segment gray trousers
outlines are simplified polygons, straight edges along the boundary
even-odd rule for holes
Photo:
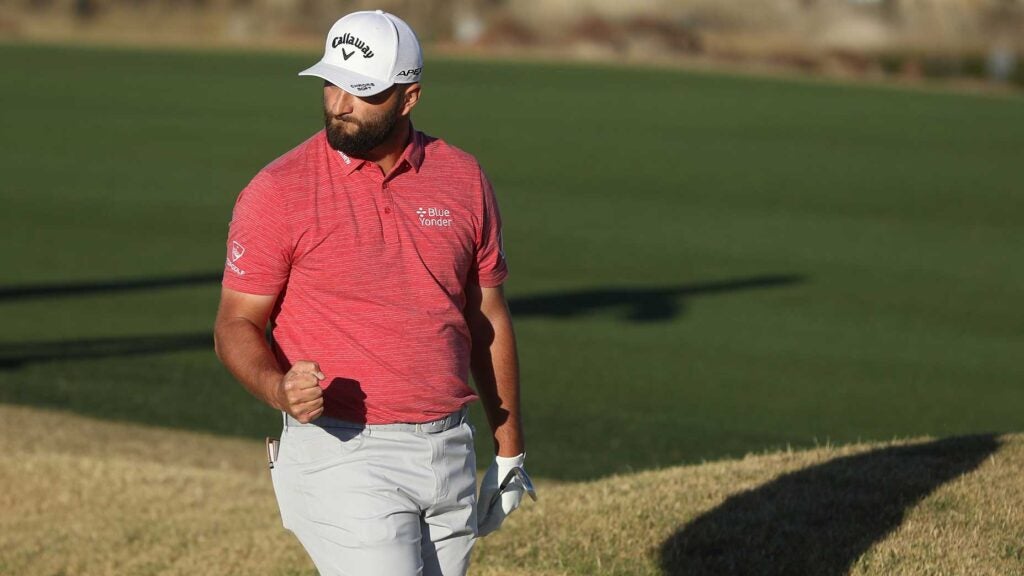
[[[293,532],[308,553],[322,576],[464,576],[467,571],[476,529],[476,477],[473,433],[463,410],[429,424],[360,425],[322,417],[310,424],[301,424],[287,416],[272,477],[284,527]]]

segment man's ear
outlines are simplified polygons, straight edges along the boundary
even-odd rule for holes
[[[404,98],[402,110],[402,115],[408,116],[418,102],[421,92],[420,83],[416,82],[405,86],[403,98]]]

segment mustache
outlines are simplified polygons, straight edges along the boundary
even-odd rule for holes
[[[343,124],[352,124],[360,128],[364,126],[364,124],[352,114],[333,115],[326,110],[324,110],[324,118],[326,126],[339,126]]]
[[[344,115],[342,116],[327,116],[326,118],[328,123],[332,125],[349,124],[353,124],[361,127],[362,123],[357,119],[351,115]]]

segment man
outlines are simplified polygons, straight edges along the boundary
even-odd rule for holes
[[[498,528],[521,501],[524,481],[517,478],[497,497],[498,482],[524,463],[516,343],[502,287],[508,272],[501,244],[501,220],[492,188],[473,156],[413,129],[409,116],[421,97],[422,54],[414,32],[399,18],[379,11],[353,13],[337,21],[328,34],[323,60],[300,74],[323,78],[325,129],[262,169],[238,197],[229,230],[228,254],[215,330],[217,354],[228,369],[256,397],[284,414],[284,428],[272,476],[284,526],[295,534],[324,575],[465,575],[474,539]],[[475,456],[465,406],[478,397],[467,385],[470,368],[493,433],[496,455],[476,497]],[[264,339],[268,320],[272,329],[272,344]]]

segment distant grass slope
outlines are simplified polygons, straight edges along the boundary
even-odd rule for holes
[[[1024,439],[1019,434],[856,445],[748,456],[741,459],[615,476],[592,482],[566,483],[537,478],[540,501],[526,503],[499,532],[477,544],[471,574],[484,576],[785,574],[906,576],[931,574],[1012,576],[1024,574],[1024,496]],[[260,441],[228,439],[174,430],[113,423],[30,408],[0,407],[0,431],[5,439],[5,465],[0,468],[0,573],[24,576],[76,575],[313,576],[312,566],[293,537],[281,528]]]
[[[1020,100],[647,70],[441,60],[428,62],[416,125],[477,154],[498,188],[513,273],[507,285],[520,336],[531,469],[550,478],[579,479],[790,445],[1024,429],[1024,380],[1019,219],[1024,210],[1020,163],[1024,153],[1024,108]],[[209,339],[231,206],[237,193],[260,167],[320,127],[320,86],[294,74],[318,56],[288,55],[149,52],[1,45],[0,228],[0,402],[50,407],[106,418],[249,436],[272,432],[278,421],[234,384],[212,356]]]

